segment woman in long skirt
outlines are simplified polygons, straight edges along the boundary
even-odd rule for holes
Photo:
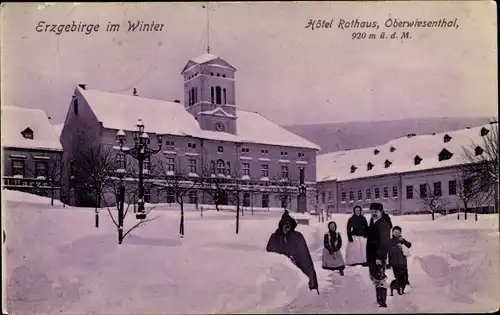
[[[332,221],[328,223],[328,232],[324,236],[324,246],[322,258],[323,265],[323,269],[331,270],[333,271],[338,270],[341,276],[345,275],[344,274],[345,264],[341,251],[342,243],[342,239],[340,234],[337,230],[337,226],[335,222]]]
[[[366,266],[366,240],[368,228],[368,224],[366,218],[363,216],[361,207],[357,204],[353,209],[353,215],[349,219],[347,223],[347,231],[348,243],[346,247],[346,263],[351,266],[360,265]]]

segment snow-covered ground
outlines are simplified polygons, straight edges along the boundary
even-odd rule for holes
[[[278,211],[246,213],[241,217],[240,234],[235,234],[235,214],[231,212],[204,211],[202,218],[199,212],[186,211],[185,238],[179,238],[179,213],[175,211],[151,211],[150,216],[159,218],[134,231],[118,246],[116,229],[105,210],[100,210],[100,227],[95,229],[93,210],[49,205],[51,199],[20,193],[5,193],[1,198],[6,201],[5,211],[7,239],[5,251],[8,311],[12,313],[135,313],[140,314],[179,313],[266,313],[270,312],[311,313],[379,312],[374,300],[375,293],[365,267],[347,267],[345,277],[322,270],[320,253],[327,222],[319,224],[314,217],[310,226],[299,225],[298,230],[303,233],[313,254],[320,283],[320,295],[307,289],[307,279],[284,257],[264,252],[269,235],[276,229],[280,215]],[[427,216],[393,216],[394,224],[402,227],[404,236],[413,243],[409,265],[411,287],[407,295],[390,297],[388,312],[446,312],[489,311],[499,307],[499,248],[498,215],[480,215],[478,222],[473,221],[473,215],[466,221],[453,215],[438,217],[434,222]],[[339,214],[333,216],[346,240],[344,228],[349,215]],[[126,219],[126,228],[136,223],[131,212]],[[392,270],[387,273],[392,279]]]

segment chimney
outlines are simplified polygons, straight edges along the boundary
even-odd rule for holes
[[[135,88],[133,88],[133,95],[135,96],[139,95],[137,93],[137,89]]]
[[[177,103],[180,103],[180,100],[176,100],[173,102]]]
[[[86,84],[78,84],[78,86],[84,90],[86,90]]]

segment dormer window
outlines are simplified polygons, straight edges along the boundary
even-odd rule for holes
[[[454,154],[450,152],[446,149],[443,149],[438,155],[438,160],[440,161],[449,160],[453,155]]]
[[[479,146],[478,145],[475,149],[475,155],[478,156],[482,154],[483,154],[484,150]]]
[[[353,165],[351,167],[351,173],[354,173],[356,171],[357,167]]]
[[[444,143],[447,143],[453,138],[447,134],[443,137]]]
[[[391,166],[392,162],[388,160],[387,159],[384,163],[385,168],[387,168]]]
[[[24,129],[21,133],[24,138],[27,139],[33,139],[33,131],[32,129],[28,127],[29,128]]]
[[[242,148],[242,152],[245,153],[249,153],[249,148]]]
[[[423,159],[419,156],[417,156],[419,155],[415,156],[414,161],[414,165],[419,165]]]
[[[73,107],[74,115],[77,116],[78,116],[79,109],[78,107],[79,103],[78,105],[78,99],[75,97],[74,96],[73,103]]]
[[[396,149],[392,146],[391,145],[390,150],[391,153],[395,151]]]
[[[374,150],[374,155],[377,155],[381,152],[377,149]]]
[[[480,130],[480,135],[483,137],[487,135],[490,131],[484,127]]]
[[[367,170],[369,171],[373,169],[374,165],[370,162],[367,164]]]

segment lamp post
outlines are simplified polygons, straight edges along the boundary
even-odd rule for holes
[[[117,133],[116,140],[119,144],[121,152],[122,152],[131,156],[138,161],[139,167],[138,175],[139,177],[139,191],[138,210],[135,217],[139,220],[142,220],[146,218],[144,203],[144,186],[143,165],[144,161],[161,150],[163,139],[163,134],[157,134],[158,148],[154,149],[149,148],[150,140],[146,132],[144,132],[144,124],[140,118],[136,126],[137,130],[133,131],[134,147],[130,149],[126,149],[123,147],[126,142],[126,135],[124,131],[120,129]]]

